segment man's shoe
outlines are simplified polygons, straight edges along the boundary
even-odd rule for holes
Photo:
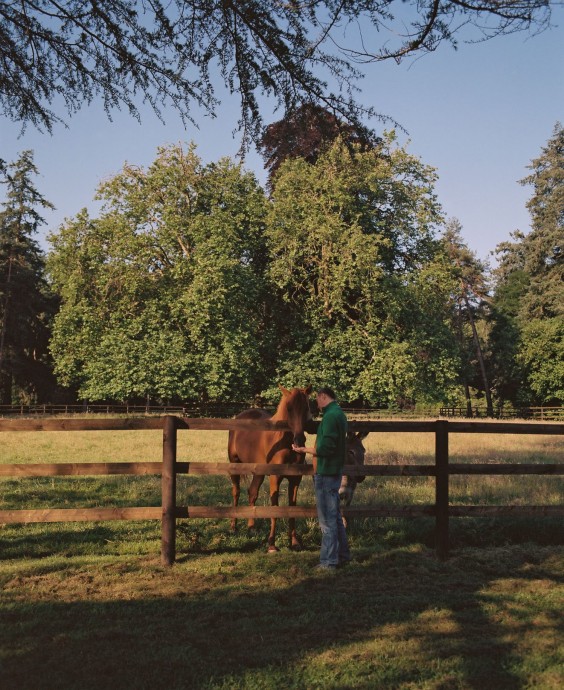
[[[314,566],[314,570],[316,571],[327,572],[336,572],[337,568],[337,566],[326,565],[321,563]]]

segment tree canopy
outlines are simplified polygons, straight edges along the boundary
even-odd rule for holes
[[[340,138],[349,145],[350,150],[368,150],[382,141],[366,128],[355,126],[343,121],[321,106],[309,103],[300,106],[294,111],[287,112],[282,119],[267,126],[257,145],[263,156],[269,176],[269,186],[272,188],[275,175],[284,161],[295,158],[303,158],[307,163],[314,164],[323,152],[327,150],[336,139]]]
[[[260,98],[265,93],[287,112],[308,101],[328,108],[336,115],[359,123],[364,110],[355,102],[354,91],[360,75],[358,64],[390,59],[398,61],[415,53],[434,51],[443,40],[456,45],[460,31],[472,25],[475,31],[470,38],[487,38],[522,30],[541,30],[550,24],[551,8],[548,0],[447,0],[372,0],[358,3],[329,0],[310,2],[267,0],[188,2],[184,0],[117,0],[105,3],[88,0],[24,0],[0,3],[0,112],[14,121],[50,130],[66,111],[70,114],[100,96],[108,113],[123,106],[137,116],[139,99],[149,103],[159,115],[171,104],[186,121],[193,117],[193,105],[216,114],[220,84],[240,97],[241,126],[245,136],[258,138],[261,129]]]
[[[339,138],[313,165],[301,159],[287,160],[281,167],[273,195],[269,200],[251,175],[227,159],[204,166],[192,148],[166,147],[147,171],[129,166],[99,188],[105,206],[97,219],[83,213],[67,222],[51,239],[50,274],[63,303],[54,324],[51,348],[59,377],[89,399],[129,399],[149,395],[164,399],[250,399],[260,395],[268,398],[278,383],[332,383],[344,398],[379,404],[412,404],[415,399],[444,400],[457,380],[458,348],[449,328],[453,274],[435,236],[442,217],[433,189],[434,172],[397,145],[392,134],[387,134],[376,148],[351,154]]]
[[[32,236],[42,221],[40,209],[51,207],[32,184],[36,169],[29,151],[0,171],[7,191],[0,215],[0,395],[4,401],[38,398],[41,378],[49,368],[45,346],[48,334],[57,379],[87,399],[233,400],[272,399],[278,394],[277,384],[330,384],[347,401],[395,408],[430,402],[460,403],[463,384],[469,410],[474,393],[488,392],[488,414],[493,414],[493,403],[558,404],[564,400],[564,262],[562,258],[564,167],[564,129],[558,123],[551,138],[529,167],[531,233],[514,232],[513,241],[501,244],[494,296],[490,298],[486,267],[463,242],[458,221],[445,222],[435,191],[436,172],[398,145],[393,132],[386,132],[368,147],[344,137],[328,138],[312,159],[288,157],[279,167],[269,196],[242,166],[227,158],[204,165],[193,146],[164,146],[147,170],[130,165],[98,187],[103,209],[94,219],[84,210],[52,233],[46,282],[42,254]]]
[[[447,224],[443,240],[448,255],[452,264],[457,283],[454,299],[456,305],[455,318],[455,330],[458,334],[461,350],[464,356],[465,364],[461,372],[464,383],[467,409],[470,413],[470,382],[478,390],[485,395],[488,415],[493,415],[493,401],[484,353],[484,343],[478,331],[479,324],[484,322],[484,313],[489,301],[489,287],[487,283],[487,267],[468,247],[462,238],[462,227],[458,219],[451,219]]]

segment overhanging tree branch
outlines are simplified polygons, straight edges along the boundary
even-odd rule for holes
[[[68,115],[100,96],[109,117],[113,108],[125,107],[138,117],[138,98],[148,102],[160,118],[164,107],[173,106],[185,122],[193,120],[193,105],[214,116],[217,112],[216,83],[222,83],[240,96],[241,124],[246,138],[257,138],[261,129],[261,95],[272,97],[287,110],[308,102],[321,105],[353,123],[370,114],[352,96],[361,75],[352,64],[391,59],[401,61],[405,56],[433,50],[443,41],[456,43],[456,35],[473,25],[481,39],[522,30],[539,31],[550,26],[551,0],[406,0],[370,0],[361,3],[337,0],[303,2],[260,0],[189,2],[185,0],[116,0],[110,4],[92,0],[20,0],[16,2],[0,2],[0,114],[14,121],[51,131],[64,114],[55,110],[56,98],[62,98]],[[361,34],[366,30],[382,44],[370,46]],[[358,41],[349,29],[362,26]]]

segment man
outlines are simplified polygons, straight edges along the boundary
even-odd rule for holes
[[[343,524],[340,506],[339,491],[346,454],[347,419],[337,402],[335,393],[331,388],[323,387],[317,391],[317,405],[322,410],[323,416],[318,428],[315,448],[293,446],[295,451],[313,455],[314,480],[318,518],[322,535],[319,569],[334,570],[350,561],[350,553],[345,529]]]

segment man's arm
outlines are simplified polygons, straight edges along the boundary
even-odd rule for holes
[[[296,452],[304,454],[308,454],[312,455],[312,461],[315,474],[317,470],[317,453],[315,448],[302,446],[297,446],[293,444],[292,449]]]

